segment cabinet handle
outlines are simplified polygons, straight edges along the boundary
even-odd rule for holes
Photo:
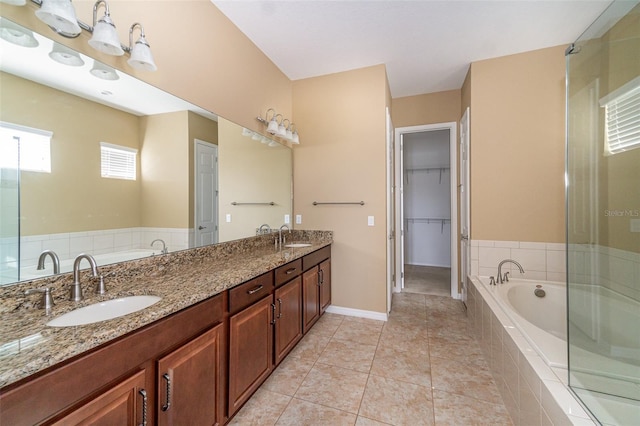
[[[248,296],[249,295],[252,295],[258,292],[263,289],[263,285],[259,285],[247,291]]]
[[[287,269],[285,272],[285,274],[289,275],[296,271],[298,269],[294,267],[291,268]]]
[[[171,400],[171,380],[169,374],[165,373],[162,377],[166,380],[166,404],[165,404],[161,407],[162,411],[166,412],[170,409],[171,403],[170,398]]]
[[[320,277],[320,284],[324,284],[324,270],[320,269],[319,271]]]
[[[142,409],[142,422],[140,426],[147,426],[147,401],[148,403],[147,394],[145,390],[146,389],[141,389],[140,388],[139,393],[142,397],[143,404]]]
[[[276,321],[276,305],[272,303],[271,305],[272,309],[272,313],[273,317],[271,318],[273,318],[271,322],[272,325],[275,325]]]
[[[279,308],[279,312],[277,316],[278,319],[282,317],[282,299],[280,298],[278,298]]]

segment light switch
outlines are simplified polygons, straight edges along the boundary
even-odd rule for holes
[[[298,214],[297,216],[296,214],[295,221],[296,219],[296,224],[302,224],[302,215]]]
[[[231,221],[231,214],[226,214],[226,221],[227,223],[231,223],[232,219]]]
[[[290,216],[289,214],[285,214],[284,217],[284,223],[286,224],[290,224]]]
[[[374,216],[368,216],[368,226],[374,226]]]

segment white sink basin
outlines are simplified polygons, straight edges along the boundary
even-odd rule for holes
[[[308,247],[312,245],[308,243],[292,243],[290,244],[285,244],[285,247],[290,248],[295,248]]]
[[[111,319],[126,315],[146,308],[160,301],[160,297],[148,295],[130,296],[97,303],[71,311],[52,320],[45,325],[53,327],[65,327],[83,325],[94,323]]]

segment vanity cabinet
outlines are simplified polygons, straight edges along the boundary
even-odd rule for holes
[[[289,282],[280,287],[275,290],[276,311],[275,326],[275,352],[274,357],[275,365],[279,364],[293,348],[303,336],[302,329],[302,281],[300,275]]]
[[[201,425],[216,425],[220,423],[222,411],[219,403],[222,392],[222,379],[224,372],[222,361],[222,351],[223,325],[219,324],[203,334],[158,360],[157,365],[157,387],[158,391],[157,414],[157,424],[161,426],[182,424]]]
[[[331,256],[330,245],[309,254],[303,258],[303,332],[306,333],[315,323],[319,319],[321,315],[331,303],[331,279],[330,256]]]
[[[302,278],[303,282],[303,332],[307,333],[314,324],[320,318],[319,301],[319,270],[317,266],[315,266],[309,270],[305,271]]]
[[[331,258],[325,260],[319,264],[319,292],[320,312],[320,316],[325,312],[327,308],[331,303]]]

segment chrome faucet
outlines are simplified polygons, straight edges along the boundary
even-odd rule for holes
[[[287,224],[283,224],[279,229],[279,240],[278,238],[279,244],[279,248],[282,249],[283,243],[282,231],[283,229],[287,229],[290,234],[291,232],[291,230]]]
[[[55,252],[51,250],[44,250],[39,257],[37,266],[37,270],[42,270],[46,267],[44,266],[46,256],[50,256],[53,262],[53,270],[54,274],[60,274],[60,262],[59,258]]]
[[[503,264],[508,263],[512,263],[516,265],[518,267],[521,274],[524,274],[525,272],[523,268],[517,261],[510,259],[506,259],[502,261],[501,261],[498,266],[497,283],[503,284],[501,283],[506,282],[508,282],[508,272],[505,272],[504,276],[502,275],[501,270]]]
[[[265,223],[260,226],[258,230],[258,235],[262,235],[266,233],[270,233],[272,231],[269,225]],[[266,232],[265,231],[266,229]]]
[[[99,276],[96,260],[90,255],[84,253],[77,256],[74,262],[73,269],[73,275],[74,281],[70,288],[70,300],[75,301],[80,301],[83,299],[82,288],[80,282],[80,264],[82,259],[86,259],[89,263],[91,268],[92,274],[94,278]]]
[[[168,254],[168,249],[163,239],[156,239],[152,241],[151,246],[152,248],[154,244],[154,243],[159,242],[157,241],[161,242],[163,247],[161,251],[162,254]]]

